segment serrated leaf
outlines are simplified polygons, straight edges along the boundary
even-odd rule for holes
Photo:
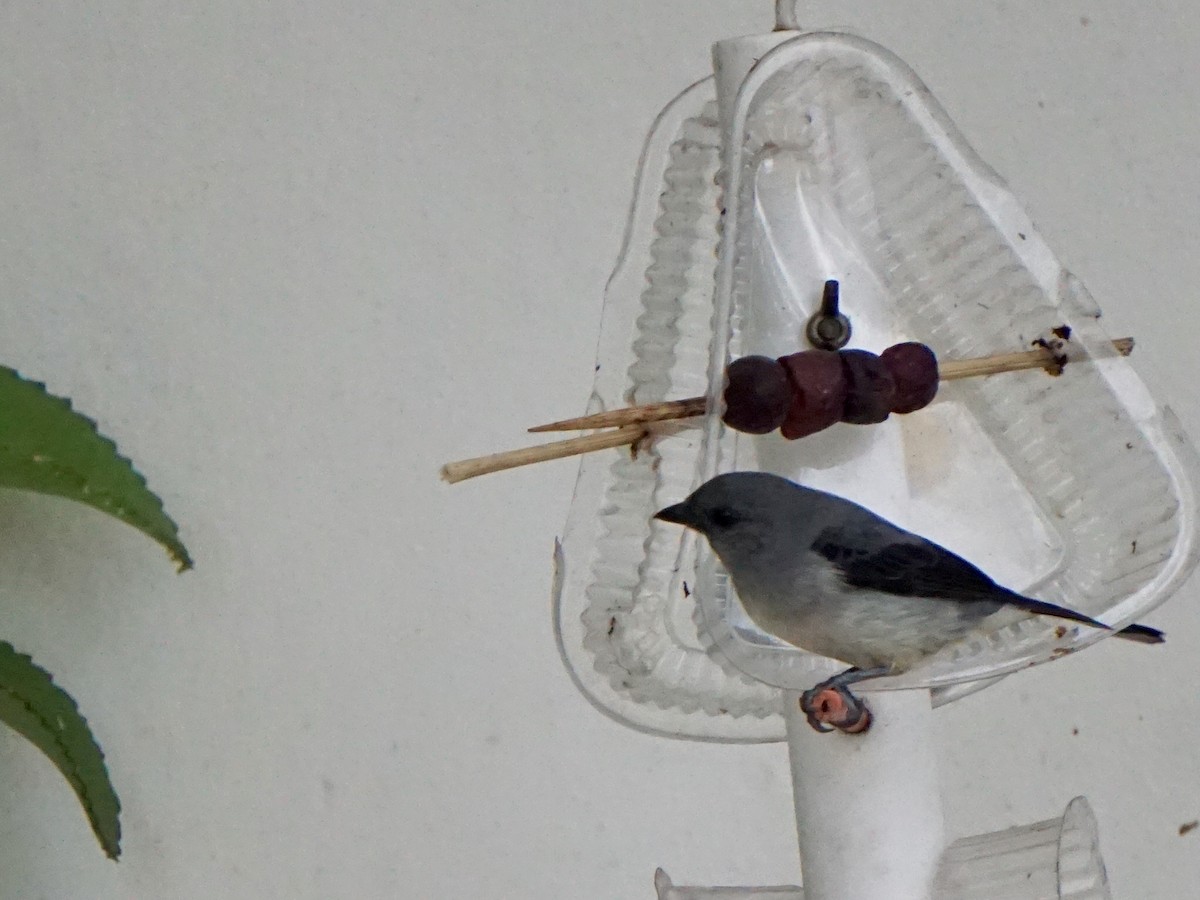
[[[144,478],[135,470],[129,460],[119,454],[114,443],[97,432],[95,422],[73,410],[69,401],[49,394],[43,384],[24,379],[12,369],[0,365],[0,486],[65,497],[92,506],[133,526],[161,544],[183,572],[193,564],[179,536],[176,524],[166,515],[160,499],[148,489]]]
[[[29,656],[19,653],[7,642],[0,641],[0,720],[30,740],[51,760],[72,786],[105,853],[114,860],[120,855],[120,803],[109,779],[103,755],[88,726],[72,698],[53,682],[49,673],[34,664]]]

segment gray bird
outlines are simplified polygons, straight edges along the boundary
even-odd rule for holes
[[[767,473],[737,472],[714,477],[681,503],[660,510],[654,518],[687,526],[704,535],[730,575],[746,613],[761,629],[800,648],[850,664],[853,668],[818,686],[839,689],[868,678],[902,673],[1003,609],[1060,618],[1107,630],[1108,626],[1073,610],[1021,595],[996,583],[976,566],[939,545],[903,529],[851,501]],[[1117,632],[1116,636],[1145,643],[1162,643],[1162,631],[1134,624]]]

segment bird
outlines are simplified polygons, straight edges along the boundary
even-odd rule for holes
[[[747,615],[760,629],[796,647],[846,663],[851,667],[805,694],[809,703],[825,687],[844,693],[848,686],[867,679],[903,673],[952,642],[957,641],[989,617],[1007,610],[1011,619],[1040,614],[1110,631],[1109,626],[1074,610],[1023,595],[1001,585],[969,561],[934,542],[906,530],[852,501],[765,472],[730,472],[708,480],[682,502],[657,511],[653,518],[691,528],[704,536],[728,572]],[[1148,644],[1163,643],[1164,633],[1146,625],[1130,625],[1114,633],[1117,637]]]

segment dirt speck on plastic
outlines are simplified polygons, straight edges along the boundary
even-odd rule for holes
[[[1032,346],[1046,350],[1053,357],[1046,363],[1045,371],[1051,375],[1056,377],[1062,374],[1069,359],[1063,351],[1063,343],[1057,340],[1052,342],[1041,337],[1031,342]]]

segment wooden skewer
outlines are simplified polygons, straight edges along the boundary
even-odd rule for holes
[[[685,399],[612,410],[587,416],[568,419],[532,427],[527,430],[533,433],[592,429],[686,418],[705,414],[708,402],[704,396]],[[1046,347],[1033,350],[971,359],[947,361],[939,364],[939,381],[947,381],[1014,371],[1044,368],[1057,372],[1062,369],[1062,358]],[[1134,338],[1122,338],[1112,342],[1115,350],[1122,356],[1128,356],[1133,350]]]
[[[637,443],[650,434],[649,423],[699,416],[706,412],[707,400],[704,396],[615,410],[534,427],[531,432],[592,429],[616,426],[615,430],[449,463],[441,468],[442,479],[452,483],[511,468]],[[965,360],[949,361],[939,364],[939,380],[943,381],[1015,371],[1042,368],[1056,373],[1061,371],[1065,356],[1046,347],[1028,351]],[[1130,355],[1134,345],[1132,337],[1112,341],[1115,351],[1123,356]]]
[[[533,427],[527,430],[532,433],[612,427],[635,423],[643,423],[688,418],[705,414],[707,407],[707,397],[694,397],[686,399],[612,410],[583,417],[575,418]]]
[[[613,431],[606,431],[582,437],[569,439],[445,464],[441,470],[442,479],[450,483],[455,483],[481,475],[521,466],[635,443],[647,434],[647,430],[640,425],[630,425]]]
[[[939,380],[955,380],[969,377],[982,376],[1026,369],[1046,368],[1058,375],[1064,363],[1071,360],[1067,354],[1056,354],[1048,348],[1040,348],[1030,351],[998,355],[974,359],[949,361],[939,365]],[[1130,337],[1112,341],[1113,348],[1120,356],[1128,356],[1134,348],[1134,339]]]

